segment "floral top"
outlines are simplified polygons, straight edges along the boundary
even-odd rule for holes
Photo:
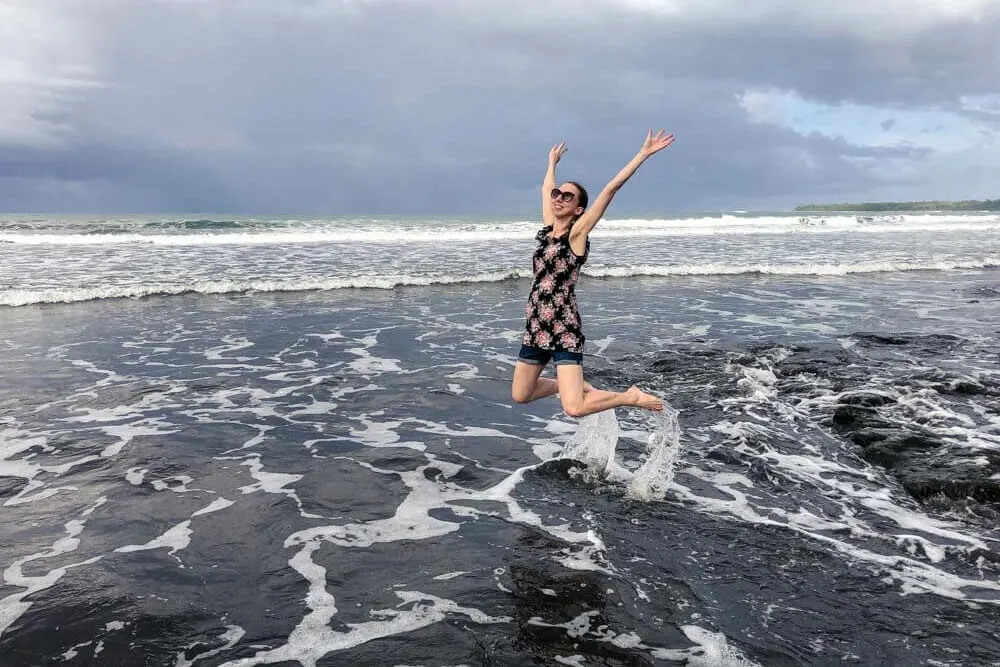
[[[590,246],[589,239],[583,256],[577,256],[570,247],[570,230],[559,237],[550,237],[553,227],[549,225],[542,228],[536,236],[538,244],[533,256],[534,277],[526,309],[526,328],[522,341],[524,345],[550,350],[564,350],[574,352],[582,352],[585,340],[579,315],[575,293],[575,287],[581,266],[586,262]]]

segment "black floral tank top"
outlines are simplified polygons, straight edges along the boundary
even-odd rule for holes
[[[583,256],[577,256],[570,247],[571,224],[569,230],[559,237],[550,237],[553,226],[545,226],[536,234],[537,246],[533,256],[533,268],[534,276],[526,309],[526,328],[522,341],[524,345],[550,350],[563,350],[582,353],[585,339],[576,301],[575,288],[581,266],[586,262],[590,247],[589,239]]]

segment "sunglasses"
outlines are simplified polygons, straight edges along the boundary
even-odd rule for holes
[[[567,191],[562,191],[557,188],[553,188],[550,193],[550,197],[554,200],[556,199],[560,199],[564,202],[570,202],[577,196],[576,193]]]

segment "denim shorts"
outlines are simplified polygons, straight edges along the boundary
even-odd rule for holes
[[[549,350],[531,346],[522,345],[518,356],[518,360],[533,365],[544,365],[553,359],[555,365],[564,365],[568,364],[583,365],[583,354],[579,352],[573,352],[561,349]]]

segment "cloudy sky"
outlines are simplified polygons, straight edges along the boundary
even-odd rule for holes
[[[1000,197],[1000,0],[145,0],[0,0],[0,210],[52,212],[192,212],[354,214],[515,214],[534,210],[549,146],[562,139],[570,146],[559,173],[597,190],[633,155],[650,125],[676,133],[676,144],[646,164],[615,202],[614,214],[734,209],[780,209],[807,202]]]

